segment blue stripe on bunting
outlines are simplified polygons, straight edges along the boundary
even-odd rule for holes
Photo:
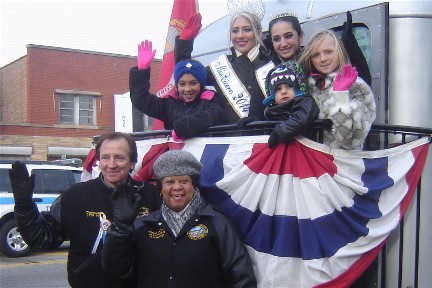
[[[200,162],[204,165],[201,171],[201,175],[205,175],[207,177],[201,177],[200,184],[205,185],[211,185],[221,180],[224,176],[223,164],[223,160],[229,147],[229,144],[207,144],[201,156]]]

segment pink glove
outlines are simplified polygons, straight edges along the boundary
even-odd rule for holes
[[[172,137],[175,142],[180,142],[184,140],[184,139],[178,137],[174,129],[172,131]]]
[[[201,24],[201,15],[200,13],[196,13],[189,17],[189,18],[185,25],[185,26],[180,33],[179,38],[181,40],[189,40],[193,39],[197,36],[202,25]]]
[[[335,78],[333,85],[333,91],[347,91],[356,80],[358,76],[358,72],[357,72],[355,67],[353,67],[349,64],[345,64],[342,69],[342,73],[338,73]]]
[[[140,42],[142,43],[138,45],[138,69],[147,69],[150,65],[154,58],[156,53],[156,49],[152,51],[152,42],[147,40]]]

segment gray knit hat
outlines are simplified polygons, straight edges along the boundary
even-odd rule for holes
[[[190,153],[186,151],[180,150],[171,150],[164,153],[158,157],[153,165],[154,172],[158,179],[162,179],[168,176],[176,176],[187,175],[191,176],[199,173],[202,167],[201,163]]]

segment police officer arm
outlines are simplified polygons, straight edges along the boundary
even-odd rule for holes
[[[21,235],[26,243],[32,248],[48,250],[55,249],[67,238],[62,234],[60,216],[61,206],[59,201],[60,197],[53,204],[50,211],[46,211],[39,213],[38,209],[32,198],[34,186],[34,175],[29,176],[27,169],[25,164],[16,161],[13,165],[9,172],[13,192],[15,201],[15,206],[14,208],[17,225]]]

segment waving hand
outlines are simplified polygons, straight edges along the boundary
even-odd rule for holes
[[[156,53],[156,49],[152,51],[152,42],[148,40],[147,40],[140,42],[142,43],[138,45],[138,67],[140,70],[143,69],[147,69],[150,65],[152,62],[154,58]]]

